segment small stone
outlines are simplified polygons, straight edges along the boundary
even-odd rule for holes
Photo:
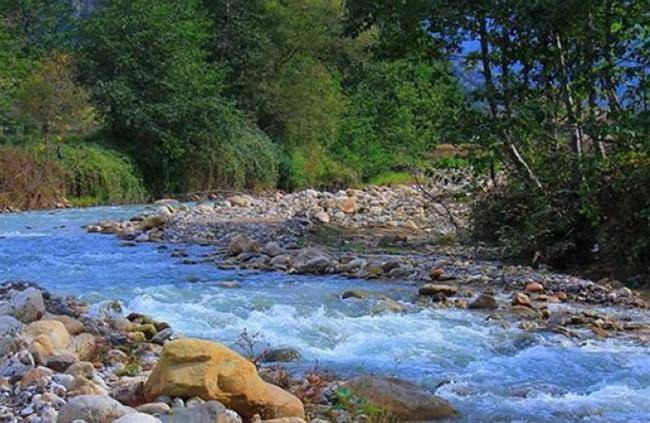
[[[441,284],[425,283],[419,290],[419,294],[425,296],[433,296],[441,294],[447,297],[457,294],[458,288],[454,286],[446,284]]]
[[[278,243],[274,241],[270,241],[265,244],[262,250],[262,253],[270,257],[274,257],[278,256],[282,253],[282,249]]]
[[[526,291],[532,293],[540,293],[544,291],[544,288],[542,284],[533,282],[532,283],[528,283],[526,286]]]
[[[220,288],[229,289],[236,289],[241,288],[241,284],[239,282],[235,281],[221,281],[217,284]]]
[[[157,415],[164,414],[168,413],[170,409],[169,405],[163,402],[154,402],[148,403],[136,407],[136,410],[140,412],[153,415]]]
[[[532,303],[530,297],[527,295],[523,293],[516,293],[512,295],[512,300],[511,304],[514,306],[521,306],[532,307]]]
[[[368,294],[367,292],[360,290],[346,290],[348,291],[344,291],[341,295],[341,299],[346,299],[350,298],[363,299],[367,298]]]
[[[491,295],[485,293],[481,293],[471,302],[468,307],[470,309],[484,309],[493,310],[498,308],[498,303],[495,297]]]
[[[432,280],[440,280],[442,276],[443,276],[445,272],[444,269],[440,268],[435,268],[430,271],[429,276],[430,276]]]

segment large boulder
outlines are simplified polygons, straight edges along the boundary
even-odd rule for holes
[[[83,420],[87,422],[100,423],[110,423],[128,414],[134,413],[134,410],[121,404],[113,398],[103,395],[82,395],[69,399],[66,405],[62,407],[58,416],[57,423],[71,423],[76,420]]]
[[[41,335],[46,335],[50,340],[54,349],[65,349],[70,345],[71,339],[67,330],[63,323],[53,320],[40,320],[29,324],[24,327],[23,333],[26,337],[35,338]]]
[[[235,352],[220,344],[208,341],[195,339],[181,339],[166,343],[159,361],[146,383],[144,389],[145,399],[150,402],[163,395],[187,398],[197,396],[207,400],[215,400],[236,411],[244,418],[252,418],[256,413],[265,418],[296,417],[304,417],[303,404],[299,399],[278,387],[265,382],[258,376],[255,366]]]
[[[413,383],[395,378],[370,376],[359,376],[348,381],[343,385],[350,389],[355,396],[367,401],[367,403],[388,413],[398,421],[429,421],[452,418],[456,416],[457,412],[447,401],[433,394],[421,387]]]
[[[10,315],[25,323],[30,323],[39,319],[44,315],[45,311],[44,303],[41,291],[32,287],[31,287],[15,293],[8,302],[1,305],[0,308],[0,314],[5,315]]]

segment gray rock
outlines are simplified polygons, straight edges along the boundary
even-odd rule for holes
[[[163,345],[165,341],[170,339],[173,335],[174,333],[173,329],[169,328],[165,328],[157,333],[152,339],[152,342],[161,345]]]
[[[297,266],[297,271],[301,273],[307,273],[316,274],[325,273],[331,262],[329,258],[324,256],[316,256],[302,263]]]
[[[16,292],[9,302],[0,307],[0,314],[7,314],[11,315],[24,323],[30,323],[39,319],[45,314],[45,308],[43,298],[40,290],[30,287],[22,291]]]
[[[60,411],[57,421],[57,423],[71,423],[76,420],[84,420],[88,422],[99,423],[109,423],[121,417],[135,412],[132,408],[124,406],[114,399],[108,396],[100,395],[81,395],[70,399],[67,403]]]
[[[291,256],[284,254],[282,254],[271,259],[269,263],[271,266],[277,269],[286,270],[290,268],[292,264],[292,260]]]
[[[160,423],[161,420],[149,414],[141,413],[131,413],[133,414],[128,414],[121,417],[112,423]],[[188,423],[190,422],[185,422]]]
[[[265,244],[262,250],[262,253],[270,257],[275,257],[280,255],[283,251],[282,249],[277,242],[274,241],[270,241]]]
[[[257,242],[251,238],[246,235],[242,234],[236,234],[231,238],[227,247],[227,251],[230,256],[236,256],[243,253],[252,253],[259,252],[260,248]]]
[[[360,376],[346,382],[345,385],[357,396],[364,399],[368,404],[387,412],[398,421],[431,421],[441,419],[447,419],[455,417],[457,413],[447,401],[431,393],[425,389],[413,383],[395,378],[368,376]]]
[[[191,422],[202,423],[228,423],[231,421],[226,408],[220,403],[216,401],[208,401],[208,402],[189,408],[184,408],[186,407],[172,409],[169,414],[160,416],[163,423],[187,423]]]
[[[165,414],[169,412],[170,408],[168,404],[164,402],[154,402],[148,403],[136,407],[137,411],[148,414],[154,415],[158,415]]]
[[[0,316],[0,336],[14,336],[22,331],[23,325],[20,321],[13,317],[9,315]]]
[[[265,362],[290,362],[299,360],[300,356],[299,351],[294,348],[286,347],[288,348],[279,348],[270,350],[263,354],[262,359]]]

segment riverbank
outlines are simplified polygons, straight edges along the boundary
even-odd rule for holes
[[[533,421],[573,421],[587,415],[602,421],[643,420],[650,412],[636,403],[646,395],[648,312],[634,301],[585,299],[569,292],[565,300],[557,287],[578,285],[579,280],[538,270],[532,273],[548,279],[542,293],[537,286],[528,286],[532,269],[511,267],[477,259],[479,251],[465,251],[453,245],[427,244],[426,238],[440,240],[437,219],[427,215],[412,222],[431,231],[411,229],[405,239],[396,237],[405,231],[395,206],[386,206],[386,215],[372,218],[377,221],[391,214],[394,227],[338,225],[335,219],[327,225],[296,210],[299,202],[313,205],[313,198],[263,199],[255,206],[233,206],[234,198],[201,205],[164,204],[172,211],[168,217],[161,203],[152,207],[123,207],[37,212],[0,217],[0,279],[23,277],[41,281],[51,291],[80,295],[90,306],[77,320],[91,318],[106,322],[146,314],[157,324],[169,323],[178,337],[187,336],[221,342],[260,363],[260,373],[303,401],[307,417],[341,422],[355,420],[348,415],[374,411],[339,387],[342,381],[361,376],[399,377],[405,380],[387,391],[409,392],[411,399],[433,392],[459,410],[459,421],[500,420],[516,417]],[[315,250],[329,258],[329,266],[316,271],[301,267],[302,257]],[[365,222],[365,205],[376,200],[374,193],[365,199],[355,198],[355,217],[347,214],[342,219]],[[119,234],[124,239],[83,232],[79,227],[101,219],[104,223],[89,229]],[[412,193],[391,191],[380,195],[407,206]],[[285,270],[267,267],[278,251],[292,262]],[[365,265],[348,273],[336,270],[350,258],[366,260]],[[124,336],[137,332],[145,333],[145,351],[151,351],[152,331],[132,330],[147,323],[136,321]],[[413,267],[420,278],[390,276],[396,262],[400,268]],[[516,293],[526,293],[532,306],[511,304]],[[362,278],[370,263],[376,263],[384,273]],[[481,274],[499,278],[495,282],[472,280]],[[192,223],[199,214],[208,222],[202,228]],[[250,251],[234,255],[237,246],[251,246]],[[148,378],[150,372],[142,366],[137,375]],[[291,362],[263,363],[270,357]],[[372,383],[385,391],[387,381]],[[187,221],[183,230],[173,221]],[[424,289],[427,283],[446,286]],[[282,219],[271,209],[286,212]],[[336,216],[334,206],[326,213]],[[215,214],[224,219],[216,224]]]
[[[120,222],[105,221],[87,227],[87,231],[118,235],[126,246],[142,242],[162,242],[179,246],[168,252],[184,264],[211,263],[222,269],[248,269],[310,275],[338,275],[355,279],[398,282],[418,287],[418,295],[410,299],[412,303],[435,308],[449,307],[491,311],[500,319],[516,318],[523,329],[556,331],[571,336],[590,336],[606,337],[632,333],[645,338],[650,331],[647,324],[639,324],[632,319],[589,311],[589,307],[619,307],[625,309],[647,309],[648,305],[638,294],[614,281],[595,282],[525,266],[513,266],[480,258],[490,254],[489,249],[469,248],[454,242],[454,228],[419,190],[405,186],[391,188],[379,187],[330,193],[311,190],[293,194],[258,197],[238,195],[191,207],[169,200],[160,202],[155,212]],[[190,257],[183,245],[210,246],[213,250],[198,257]],[[342,298],[366,298],[368,294],[358,289],[340,293]],[[405,306],[386,297],[383,305],[398,313]],[[465,212],[463,203],[450,205],[458,217]]]
[[[313,422],[340,422],[359,421],[380,415],[388,421],[418,418],[429,420],[455,417],[456,412],[448,402],[413,384],[393,378],[364,376],[345,381],[336,380],[329,373],[313,371],[299,377],[288,374],[281,366],[266,366],[257,373],[256,364],[293,360],[292,350],[266,350],[261,356],[245,358],[221,344],[178,336],[168,324],[138,313],[123,317],[117,303],[110,303],[94,316],[90,314],[88,305],[75,298],[57,296],[32,283],[6,282],[0,288],[0,331],[2,338],[0,345],[0,419],[4,422],[77,422],[100,423],[116,421],[122,423],[197,421],[230,423],[266,421],[300,423],[306,417]]]

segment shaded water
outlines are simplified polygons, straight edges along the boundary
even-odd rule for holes
[[[126,218],[138,212],[143,207],[104,207],[84,209],[0,215],[0,279],[30,279],[57,293],[76,294],[99,307],[104,300],[121,300],[127,310],[136,310],[168,322],[177,330],[187,335],[214,339],[233,346],[243,330],[258,335],[259,345],[290,346],[300,349],[303,359],[295,366],[306,370],[316,365],[346,375],[369,373],[394,375],[416,381],[432,388],[444,383],[437,393],[450,400],[461,412],[465,421],[529,421],[650,422],[650,347],[622,340],[595,340],[579,343],[553,334],[532,334],[486,322],[484,314],[460,310],[415,310],[402,314],[378,312],[376,301],[339,300],[340,291],[351,288],[386,294],[397,299],[411,297],[416,289],[406,285],[365,282],[333,277],[289,276],[277,273],[257,273],[220,270],[210,264],[184,265],[154,244],[142,244],[135,247],[121,247],[115,237],[84,233],[80,226],[104,219]],[[235,279],[241,281],[242,289],[222,289],[215,282]],[[205,247],[188,247],[192,257],[211,250]],[[199,278],[199,283],[189,283],[187,278]]]

